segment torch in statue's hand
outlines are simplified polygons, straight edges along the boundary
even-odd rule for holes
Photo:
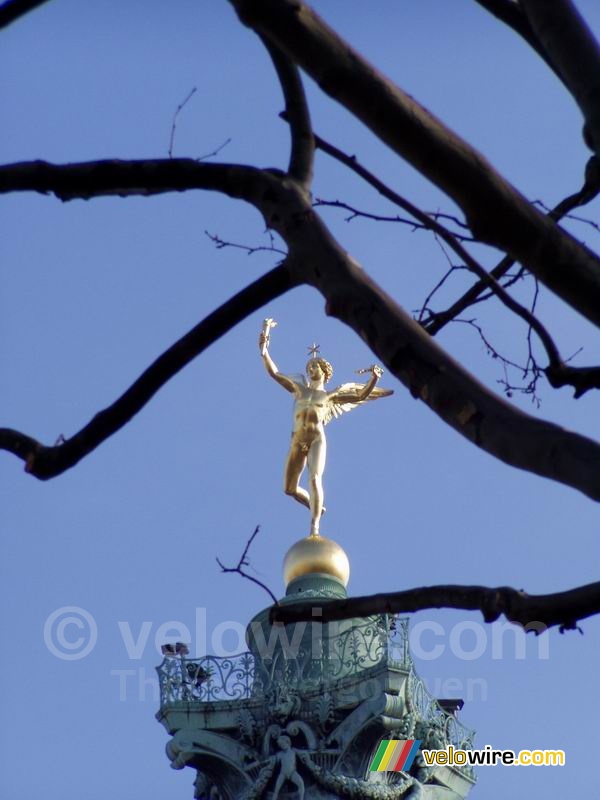
[[[383,375],[383,369],[379,365],[375,364],[367,368],[356,370],[356,374],[363,374],[370,373],[378,379]]]
[[[261,333],[259,337],[259,346],[261,355],[265,355],[268,349],[270,342],[270,332],[271,328],[277,326],[277,322],[271,318],[266,318],[263,322],[263,327]]]

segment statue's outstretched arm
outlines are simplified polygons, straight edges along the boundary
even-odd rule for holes
[[[296,384],[287,376],[280,373],[268,350],[270,342],[270,329],[278,324],[272,319],[267,317],[264,321],[259,338],[259,348],[267,373],[288,391],[292,393],[296,392]]]
[[[377,365],[372,365],[371,367],[357,371],[359,374],[371,372],[371,377],[360,391],[344,391],[345,387],[344,385],[330,395],[330,400],[336,403],[342,404],[347,403],[352,403],[356,404],[364,401],[369,398],[383,372],[382,368]]]

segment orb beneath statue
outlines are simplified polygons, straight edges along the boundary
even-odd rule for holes
[[[296,542],[288,551],[284,559],[283,569],[286,586],[299,577],[311,574],[325,574],[335,577],[346,587],[349,581],[350,567],[348,558],[342,547],[336,542],[331,539],[318,535],[311,535]]]

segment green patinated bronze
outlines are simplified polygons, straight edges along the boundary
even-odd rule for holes
[[[424,748],[435,749],[451,744],[464,750],[472,747],[474,734],[443,709],[416,674],[408,645],[408,620],[384,615],[324,624],[317,621],[284,626],[270,626],[267,609],[256,615],[247,627],[248,652],[227,659],[208,655],[196,660],[169,655],[158,668],[162,702],[157,717],[172,737],[166,747],[173,769],[196,768],[195,796],[199,800],[304,800],[333,800],[340,797],[361,800],[462,800],[475,783],[470,767],[427,767],[418,755],[409,773],[369,773],[369,765],[382,739],[422,738]],[[282,603],[315,598],[315,609],[324,600],[346,596],[345,588],[334,576],[312,573],[291,581]]]

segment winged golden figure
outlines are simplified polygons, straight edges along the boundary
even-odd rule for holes
[[[294,395],[294,418],[291,442],[284,473],[284,491],[309,509],[311,513],[311,536],[319,535],[320,519],[324,510],[323,474],[326,460],[326,445],[325,426],[333,419],[365,402],[394,394],[392,390],[382,389],[376,386],[383,371],[377,364],[357,372],[372,374],[367,383],[344,383],[331,392],[324,387],[332,379],[333,369],[330,363],[319,355],[319,345],[313,345],[309,350],[311,356],[306,366],[306,375],[287,375],[280,373],[269,352],[270,331],[276,324],[274,319],[265,319],[259,339],[259,348],[267,373],[285,389]],[[298,485],[304,469],[308,468],[308,491]]]

